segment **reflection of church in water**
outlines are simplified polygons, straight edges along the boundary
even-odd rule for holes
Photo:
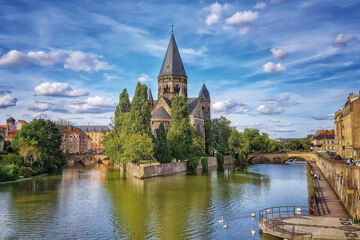
[[[152,133],[159,127],[160,123],[163,123],[166,129],[170,130],[171,110],[171,104],[176,95],[183,94],[187,97],[187,102],[189,106],[190,114],[189,116],[191,125],[196,129],[204,133],[204,122],[211,119],[210,110],[210,94],[204,83],[197,98],[188,98],[187,92],[187,77],[181,58],[173,33],[172,33],[164,60],[158,78],[158,100],[154,100],[152,96],[151,90],[149,90],[149,99],[151,106],[151,123]]]

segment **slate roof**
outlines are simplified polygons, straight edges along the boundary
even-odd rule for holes
[[[173,33],[172,33],[164,60],[163,61],[159,76],[172,75],[186,76],[186,74],[180,54],[174,37]]]
[[[109,127],[106,125],[87,125],[85,126],[77,126],[77,128],[78,128],[85,132],[94,132],[109,131]]]
[[[210,97],[209,91],[208,90],[205,85],[204,83],[199,93],[199,98],[202,94],[206,97],[205,98],[209,99]]]
[[[155,111],[151,118],[152,119],[171,119],[171,117],[166,111],[163,107],[161,107]]]
[[[188,97],[187,102],[189,106],[190,115],[194,115],[195,114],[195,110],[198,103],[198,98],[189,98]]]
[[[15,121],[15,119],[11,117],[6,120],[7,121]]]
[[[148,100],[154,102],[154,99],[153,98],[151,89],[149,87],[148,92]]]

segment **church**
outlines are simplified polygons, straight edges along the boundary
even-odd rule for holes
[[[172,102],[176,95],[185,95],[189,106],[190,113],[189,117],[190,121],[190,125],[204,134],[204,123],[211,119],[210,106],[211,101],[209,92],[204,83],[197,97],[193,98],[188,98],[188,80],[180,54],[175,40],[173,32],[172,33],[168,46],[161,68],[158,78],[158,99],[154,100],[150,88],[149,91],[148,96],[151,108],[151,129],[153,134],[162,122],[166,130],[170,130],[171,110]]]

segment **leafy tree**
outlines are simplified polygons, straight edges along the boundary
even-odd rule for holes
[[[154,146],[151,138],[146,134],[130,134],[132,135],[128,135],[126,140],[123,145],[123,153],[121,157],[123,159],[130,162],[137,162],[144,159],[149,159],[153,156],[154,152],[153,153]]]
[[[282,145],[277,142],[273,141],[275,140],[270,140],[270,151],[273,152],[279,151],[283,149]]]
[[[210,132],[211,136],[209,137],[208,135],[208,143],[211,147],[211,148],[215,149],[219,152],[224,155],[229,154],[228,141],[232,131],[232,128],[230,127],[231,121],[222,116],[220,118],[212,119],[211,122],[211,128]]]
[[[309,146],[305,139],[294,139],[292,140],[291,140],[285,144],[285,148],[289,150],[309,150],[310,148],[310,144]]]
[[[211,120],[207,120],[204,125],[205,139],[205,150],[206,154],[211,155],[212,153],[212,141],[213,143],[212,135],[211,124]]]
[[[137,133],[146,134],[150,135],[150,131],[151,129],[150,124],[150,120],[151,116],[150,107],[147,94],[147,87],[145,84],[141,85],[142,84],[138,82],[137,86],[136,87],[134,98],[133,98],[131,103],[130,118],[130,122],[129,126],[131,126],[129,133]]]
[[[128,122],[126,121],[128,118],[128,114],[126,113],[130,112],[131,106],[128,93],[127,94],[127,89],[123,89],[123,90],[119,97],[119,102],[117,106],[115,111],[115,115],[114,122],[116,131],[122,131],[124,127],[126,127]]]
[[[29,141],[28,139],[21,138],[20,141],[24,141],[20,143],[19,152],[20,156],[24,159],[24,165],[32,167],[35,161],[40,155],[40,154],[37,142],[33,140]]]
[[[122,159],[123,150],[124,146],[123,146],[125,141],[127,140],[127,135],[123,133],[119,132],[119,133],[114,130],[111,130],[108,135],[105,136],[103,140],[104,152],[109,158],[110,161],[118,164],[126,162],[125,159]]]
[[[33,160],[32,164],[36,167],[40,167],[44,168],[44,171],[52,173],[60,169],[66,165],[66,160],[64,157],[60,148],[61,144],[61,140],[62,136],[59,130],[53,122],[49,120],[40,119],[36,119],[23,126],[21,130],[16,133],[11,144],[12,149],[17,153],[27,145],[30,143],[37,143],[37,147],[39,152],[40,153],[32,155],[37,158]]]
[[[231,133],[231,134],[228,140],[229,149],[233,156],[236,158],[237,162],[242,164],[245,163],[250,149],[250,146],[249,141],[244,133],[240,133],[235,128]]]
[[[171,128],[167,135],[169,142],[171,151],[171,155],[177,160],[184,160],[188,158],[191,154],[192,140],[192,128],[189,122],[189,109],[185,95],[179,95],[175,97],[172,103],[171,116],[172,116],[171,121]]]
[[[164,126],[162,122],[157,130],[156,128],[156,135],[154,139],[155,146],[154,147],[154,155],[158,162],[159,161],[161,163],[166,163],[171,162],[170,148],[168,143],[167,140],[166,131]]]

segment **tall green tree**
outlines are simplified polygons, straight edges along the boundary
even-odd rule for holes
[[[212,153],[212,141],[213,143],[211,125],[211,120],[207,120],[204,125],[205,145],[205,150],[206,154],[211,155]]]
[[[62,137],[60,131],[52,121],[48,120],[40,119],[36,119],[27,124],[23,126],[21,130],[16,133],[11,144],[12,149],[17,153],[21,151],[27,152],[24,150],[31,142],[32,149],[30,149],[32,153],[32,157],[36,157],[32,161],[32,165],[38,167],[42,167],[45,172],[55,172],[61,168],[66,165],[66,160],[60,148],[61,146]]]
[[[127,89],[124,88],[122,92],[119,97],[119,102],[116,108],[115,113],[114,122],[116,131],[124,131],[124,129],[123,128],[127,126],[127,122],[128,114],[126,113],[130,112],[131,106]]]
[[[230,136],[228,140],[229,149],[231,153],[236,159],[238,163],[243,164],[247,161],[247,157],[250,151],[250,147],[249,140],[247,139],[245,134],[240,132],[236,129],[233,129]]]
[[[162,122],[157,130],[156,128],[156,132],[154,140],[155,145],[154,148],[154,155],[158,162],[159,161],[161,163],[166,163],[171,162],[170,148],[167,140],[166,131],[164,126]]]
[[[171,121],[171,128],[167,135],[169,142],[171,151],[171,155],[177,160],[184,160],[190,157],[191,153],[192,141],[192,128],[189,122],[189,107],[187,103],[186,97],[183,95],[179,95],[175,97],[172,103],[171,116],[172,116]]]
[[[225,155],[229,154],[228,141],[232,131],[232,128],[230,127],[231,121],[222,116],[220,118],[216,118],[211,120],[211,134],[210,141],[209,145],[214,149],[215,149],[222,154]]]
[[[150,122],[151,115],[147,92],[147,88],[146,83],[142,85],[139,81],[136,87],[134,98],[132,99],[131,106],[130,115],[131,133],[138,133],[150,135],[150,129],[151,131]]]

